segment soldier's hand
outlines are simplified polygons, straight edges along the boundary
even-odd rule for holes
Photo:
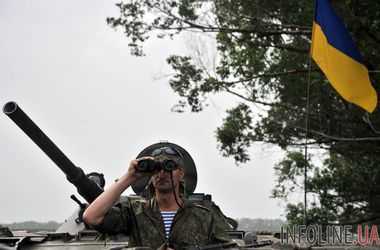
[[[147,159],[151,159],[153,160],[155,158],[148,156],[144,157],[142,157],[131,161],[129,165],[128,172],[127,170],[127,175],[134,181],[140,180],[138,179],[148,176],[150,176],[154,173],[139,172],[137,169],[138,164],[139,160]]]

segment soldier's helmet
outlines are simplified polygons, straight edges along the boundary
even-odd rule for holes
[[[181,164],[184,170],[184,180],[183,191],[185,196],[189,195],[193,193],[196,187],[197,183],[197,174],[196,167],[194,161],[189,153],[185,149],[178,145],[170,142],[160,142],[151,145],[147,147],[140,152],[136,158],[140,158],[146,156],[152,156],[152,153],[162,150],[171,149],[179,154],[181,159]],[[144,197],[148,199],[151,195],[151,191],[149,185],[150,177],[145,177],[132,184],[132,188],[135,193]]]

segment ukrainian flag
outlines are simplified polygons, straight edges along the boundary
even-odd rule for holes
[[[316,4],[315,15],[313,25],[311,53],[312,57],[324,73],[337,92],[346,100],[359,106],[371,113],[376,108],[377,102],[377,94],[370,81],[368,71],[366,67],[363,63],[362,57],[345,27],[343,22],[335,13],[328,0],[316,0]]]

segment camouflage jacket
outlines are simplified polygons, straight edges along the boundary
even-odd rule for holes
[[[148,200],[139,200],[127,199],[118,203],[107,213],[102,223],[94,227],[99,231],[112,234],[123,233],[129,235],[129,247],[141,246],[148,247],[155,249],[159,248],[162,244],[167,243],[173,248],[177,250],[183,249],[189,247],[210,245],[211,244],[224,243],[230,241],[225,231],[229,229],[227,223],[219,209],[212,203],[214,207],[201,205],[190,201],[185,201],[184,206],[178,210],[173,220],[170,234],[168,239],[165,238],[164,225],[159,208],[155,199]]]

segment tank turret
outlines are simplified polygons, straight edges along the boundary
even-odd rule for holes
[[[0,225],[0,250],[40,250],[44,249],[59,250],[83,250],[87,249],[98,250],[115,250],[128,249],[128,237],[124,235],[118,235],[109,237],[94,230],[89,229],[82,220],[82,215],[86,205],[73,195],[70,197],[79,205],[79,209],[61,225],[55,233],[31,233],[23,231],[11,231],[7,228]],[[61,170],[66,176],[67,180],[75,186],[79,194],[89,203],[93,201],[103,192],[103,188],[105,184],[103,175],[98,173],[91,173],[86,175],[82,169],[76,166],[24,112],[15,102],[8,102],[3,106],[3,111],[19,128],[23,130],[26,134]],[[200,193],[193,193],[195,189],[197,181],[197,175],[195,165],[190,155],[182,148],[175,144],[167,142],[160,142],[152,145],[144,149],[137,157],[147,155],[156,148],[164,145],[174,147],[181,152],[186,163],[185,178],[187,178],[187,184],[184,188],[184,192],[189,200],[193,200],[215,211],[216,214],[229,225],[230,231],[228,232],[231,238],[236,241],[230,243],[206,246],[202,247],[197,246],[189,247],[189,249],[206,250],[230,248],[228,249],[250,249],[261,245],[256,242],[252,241],[253,237],[248,237],[251,241],[244,242],[245,231],[237,231],[237,224],[233,219],[226,217],[212,201],[211,196]],[[142,179],[131,187],[137,194],[144,196],[149,179]],[[137,247],[129,250],[134,250],[139,249],[144,250],[151,249],[144,247]],[[262,245],[271,245],[270,241]],[[138,199],[142,198],[135,196]]]

